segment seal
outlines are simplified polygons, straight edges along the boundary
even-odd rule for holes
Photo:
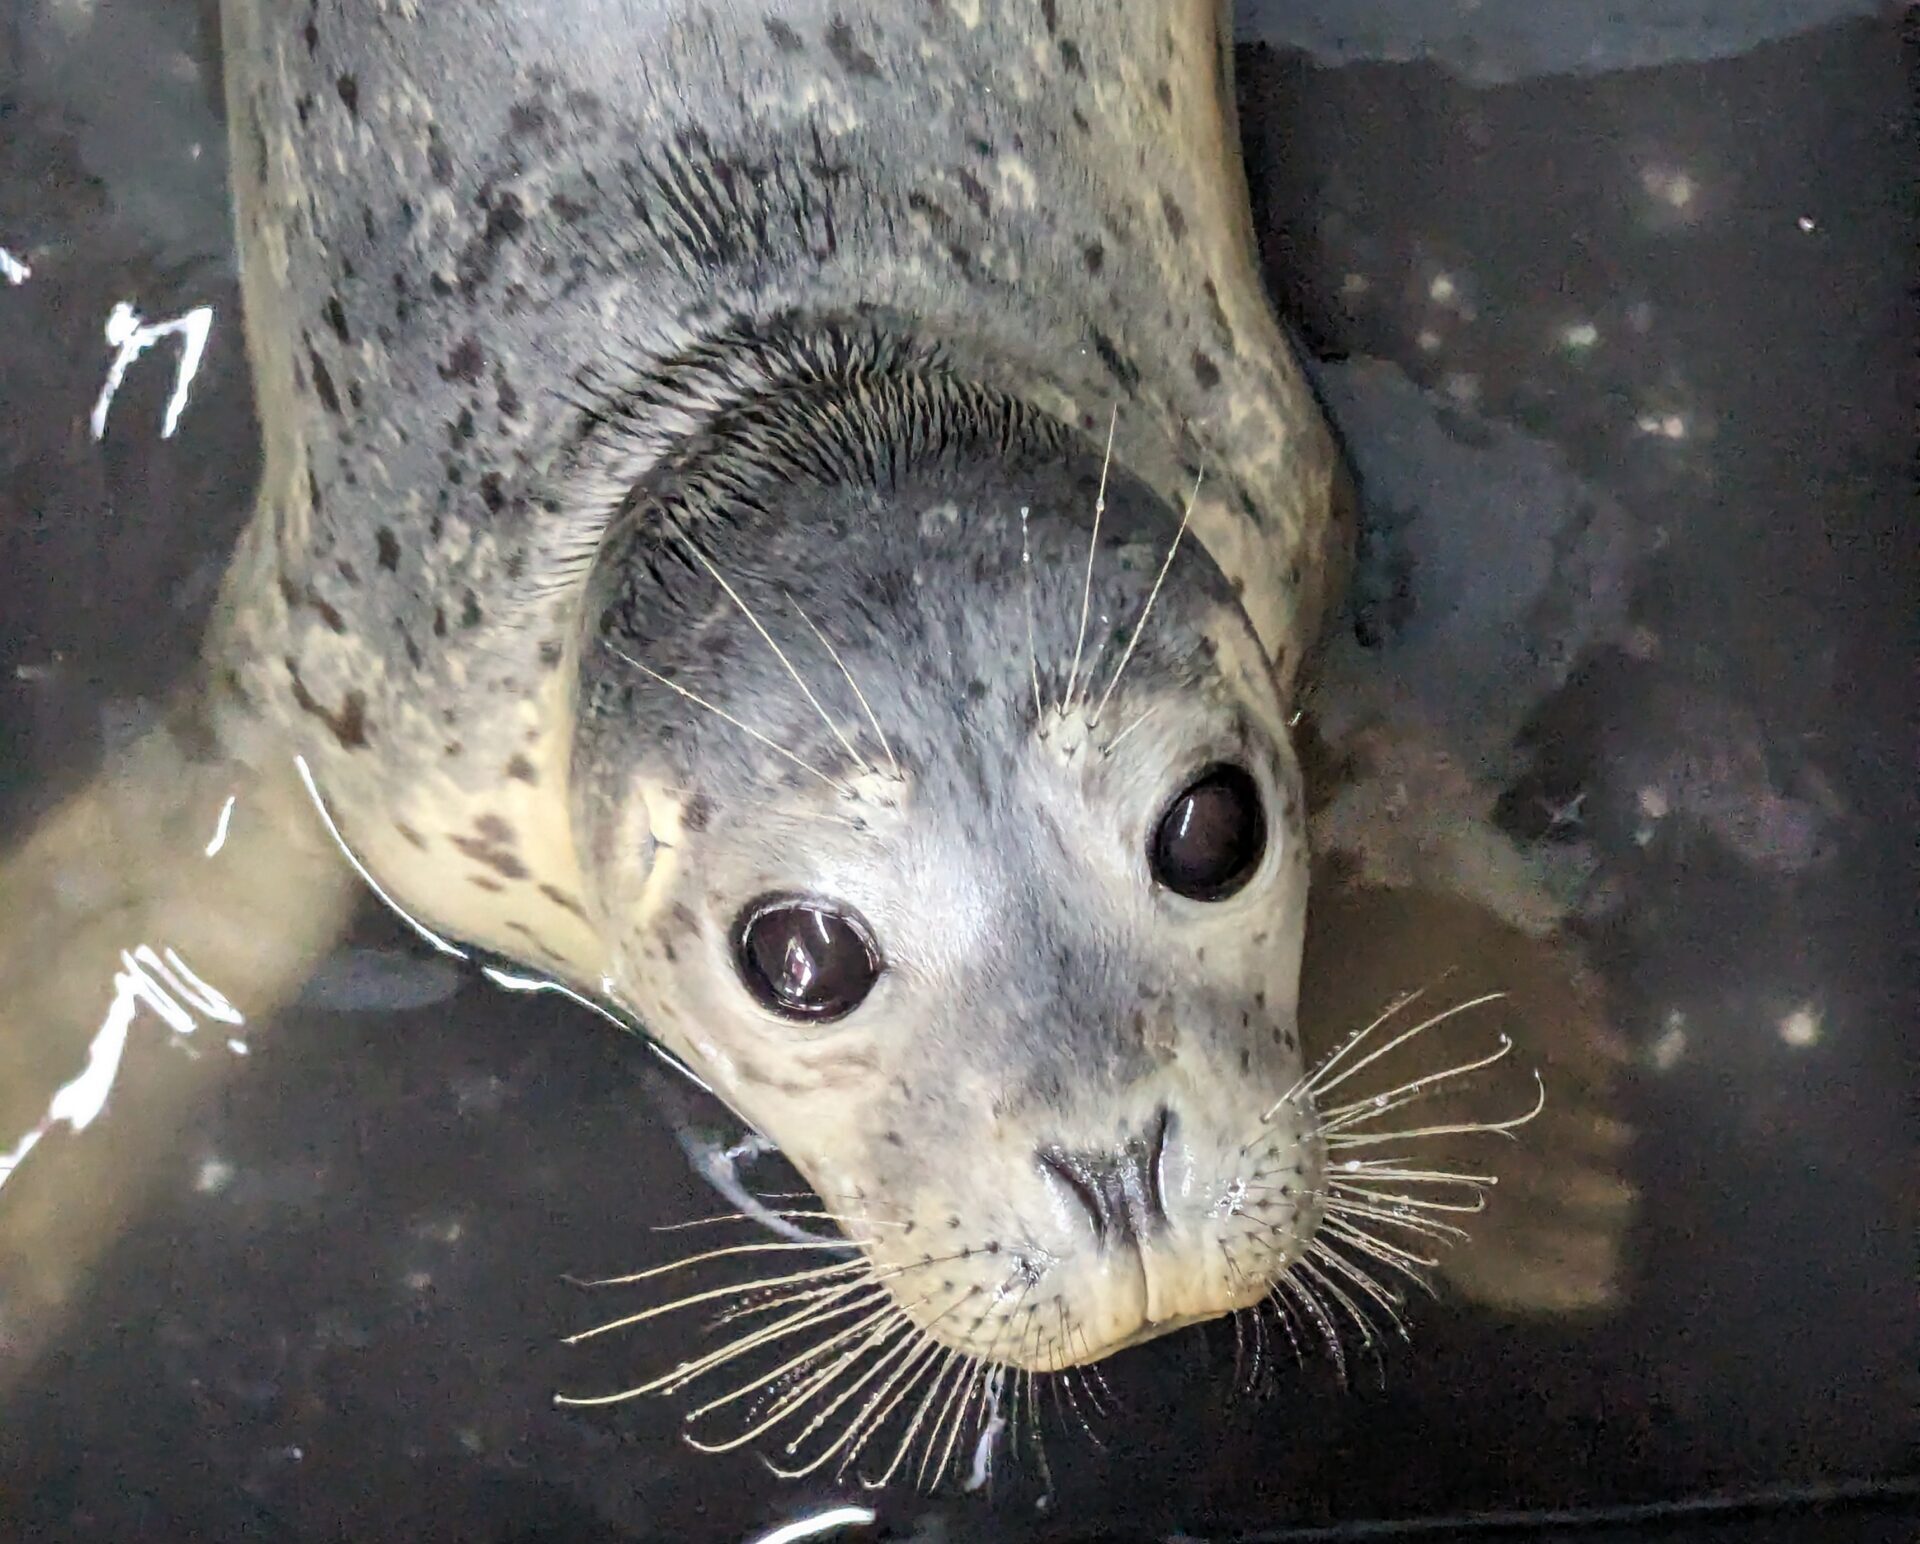
[[[1360,1128],[1458,1066],[1350,1105],[1365,1052],[1309,1070],[1296,1019],[1308,877],[1304,798],[1290,723],[1305,662],[1345,583],[1352,506],[1339,452],[1261,290],[1237,139],[1224,5],[1041,0],[1034,5],[578,0],[546,6],[226,3],[223,13],[233,184],[265,469],[208,644],[187,761],[300,768],[338,840],[383,894],[440,942],[504,958],[652,1035],[800,1169],[837,1229],[835,1264],[774,1278],[793,1334],[825,1326],[781,1417],[863,1385],[874,1402],[1067,1367],[1295,1289],[1301,1303],[1391,1304],[1373,1273],[1411,1260],[1373,1225],[1421,1219],[1421,1172],[1339,1155]],[[344,913],[345,882],[303,859],[301,945],[246,973],[257,1009],[289,986]],[[159,871],[166,842],[147,830],[126,863]]]

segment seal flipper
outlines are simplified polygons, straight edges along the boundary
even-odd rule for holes
[[[237,1060],[225,1044],[289,998],[345,928],[358,895],[351,871],[326,833],[289,758],[276,754],[252,765],[212,731],[212,709],[203,694],[183,694],[167,719],[0,857],[0,1335],[11,1353],[0,1360],[0,1383],[23,1373],[82,1293],[93,1265],[135,1215],[162,1155]],[[80,1136],[107,1100],[123,1056],[138,1064],[138,1086],[121,1088],[111,1117]],[[139,1042],[168,1032],[193,1035],[189,1054],[150,1056]]]
[[[1441,1219],[1462,1225],[1467,1239],[1438,1253],[1439,1274],[1454,1291],[1490,1309],[1514,1314],[1588,1314],[1616,1309],[1626,1297],[1624,1248],[1637,1197],[1626,1167],[1632,1135],[1617,1111],[1624,1053],[1603,1015],[1598,984],[1561,942],[1522,931],[1489,910],[1453,895],[1343,883],[1338,874],[1316,873],[1309,917],[1300,1019],[1310,1067],[1407,989],[1427,986],[1392,1022],[1398,1028],[1495,991],[1504,998],[1435,1026],[1366,1069],[1363,1086],[1340,1089],[1341,1098],[1392,1088],[1493,1051],[1504,1033],[1515,1043],[1510,1056],[1379,1120],[1379,1130],[1502,1122],[1527,1112],[1545,1091],[1540,1115],[1510,1134],[1467,1133],[1423,1138],[1359,1150],[1364,1158],[1406,1154],[1416,1167],[1495,1175],[1484,1212]]]

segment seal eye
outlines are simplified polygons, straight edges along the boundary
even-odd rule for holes
[[[1245,886],[1265,851],[1266,825],[1257,783],[1244,769],[1224,764],[1210,768],[1177,797],[1159,823],[1151,843],[1149,857],[1154,879],[1187,898],[1203,901],[1223,900]]]
[[[747,987],[764,1007],[787,1018],[827,1021],[851,1012],[868,995],[880,973],[880,959],[863,922],[856,915],[812,899],[768,898],[749,906],[742,916],[736,943],[737,967]]]

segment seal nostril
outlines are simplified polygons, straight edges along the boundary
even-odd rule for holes
[[[1164,1164],[1167,1145],[1174,1126],[1174,1119],[1169,1109],[1163,1105],[1149,1134],[1149,1154],[1146,1178],[1146,1192],[1151,1212],[1156,1220],[1164,1222],[1168,1217],[1164,1184]]]
[[[1105,1238],[1113,1221],[1105,1194],[1097,1182],[1072,1155],[1057,1147],[1038,1150],[1036,1156],[1041,1166],[1061,1181],[1087,1214],[1098,1238]]]

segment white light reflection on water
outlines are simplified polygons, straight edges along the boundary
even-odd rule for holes
[[[90,417],[91,434],[96,441],[104,436],[108,411],[128,368],[148,347],[168,336],[177,334],[182,340],[181,354],[163,421],[161,438],[171,438],[177,427],[194,377],[198,370],[214,318],[213,308],[202,305],[162,323],[146,323],[129,301],[116,303],[105,325],[106,341],[117,350]]]
[[[57,1090],[40,1121],[8,1151],[0,1154],[0,1186],[4,1185],[53,1126],[63,1124],[76,1133],[83,1131],[104,1111],[125,1055],[130,1030],[142,1005],[151,1008],[174,1034],[189,1035],[199,1028],[194,1014],[235,1027],[245,1024],[244,1016],[221,994],[192,971],[171,947],[161,954],[144,944],[121,954],[121,968],[113,977],[114,997],[89,1047],[85,1068]]]
[[[791,1544],[795,1541],[818,1537],[838,1529],[872,1524],[876,1515],[872,1509],[855,1505],[846,1505],[833,1508],[780,1526],[751,1540],[748,1544]]]

